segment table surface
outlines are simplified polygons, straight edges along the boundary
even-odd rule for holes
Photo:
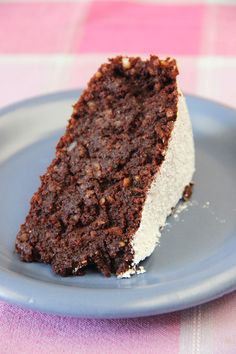
[[[162,57],[173,56],[178,60],[180,72],[180,84],[183,91],[212,99],[236,108],[235,92],[236,68],[236,1],[232,0],[205,1],[201,0],[163,1],[152,0],[100,1],[85,0],[81,1],[8,1],[0,0],[0,70],[1,84],[0,107],[37,95],[68,89],[83,87],[91,75],[104,60],[118,53],[146,55],[152,53]],[[0,354],[52,353],[108,353],[171,353],[236,354],[235,330],[236,326],[236,292],[217,300],[188,310],[169,314],[144,318],[116,320],[92,320],[61,317],[30,311],[0,302]]]

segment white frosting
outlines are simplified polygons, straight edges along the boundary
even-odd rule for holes
[[[121,277],[129,277],[134,274],[137,264],[151,254],[159,241],[160,235],[160,229],[164,227],[167,218],[182,196],[185,186],[191,182],[195,167],[194,146],[191,123],[189,117],[184,97],[179,92],[178,111],[177,118],[173,129],[171,135],[166,153],[165,158],[150,187],[143,208],[140,225],[133,237],[132,245],[134,253],[133,266],[130,270],[126,271]]]
[[[138,274],[142,274],[146,272],[146,271],[143,266],[139,266],[139,267],[134,266],[134,267],[130,269],[122,274],[117,276],[119,278],[129,278],[132,276],[130,275]]]

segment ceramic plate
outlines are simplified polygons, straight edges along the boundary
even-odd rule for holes
[[[95,318],[117,318],[143,316],[164,313],[186,308],[209,301],[236,289],[236,111],[216,103],[196,97],[188,96],[187,101],[192,121],[196,146],[196,168],[194,193],[190,203],[179,207],[173,216],[169,217],[167,225],[162,234],[161,241],[152,256],[142,263],[147,272],[127,279],[105,278],[100,274],[91,272],[85,276],[63,278],[52,273],[50,265],[22,263],[14,252],[14,242],[16,234],[28,211],[30,198],[39,185],[39,175],[43,174],[54,154],[55,144],[64,130],[72,109],[71,105],[79,97],[79,91],[68,91],[31,99],[11,106],[0,111],[0,298],[11,303],[37,310],[66,315]]]

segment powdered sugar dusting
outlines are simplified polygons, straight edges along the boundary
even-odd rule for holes
[[[214,220],[222,224],[226,223],[226,219],[222,218],[223,217],[218,216],[213,208],[212,203],[209,202],[211,201],[207,201],[200,203],[196,200],[189,200],[191,201],[184,202],[180,202],[177,206],[173,211],[172,215],[175,221],[180,222],[178,221],[184,222],[184,218],[180,218],[180,214],[183,212],[188,212],[189,208],[194,206],[202,209],[206,209],[206,212],[212,216],[214,216]],[[169,233],[170,228],[172,228],[172,224],[170,222],[166,222],[166,229]]]
[[[146,271],[143,266],[140,266],[137,270],[137,274],[142,274],[146,272]]]
[[[185,186],[191,182],[194,170],[194,150],[192,130],[184,97],[180,93],[178,107],[178,115],[170,139],[165,159],[150,188],[143,208],[141,223],[139,228],[135,234],[132,242],[134,253],[133,268],[121,275],[121,277],[128,277],[136,272],[136,265],[151,254],[159,241],[160,235],[160,230],[165,224],[167,216],[172,213],[172,209],[178,202],[182,195]]]
[[[207,201],[203,204],[202,208],[209,208],[210,207],[210,203],[211,202]]]
[[[134,266],[136,267],[131,268],[124,273],[120,275],[118,275],[118,278],[130,278],[132,275],[137,274],[142,274],[146,272],[146,271],[143,266],[138,266],[140,267]]]

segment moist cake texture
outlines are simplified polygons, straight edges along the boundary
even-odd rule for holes
[[[184,192],[189,195],[190,190],[184,188],[191,182],[194,169],[194,156],[191,126],[183,97],[177,87],[176,78],[178,70],[174,59],[161,60],[155,55],[146,60],[135,57],[130,58],[118,56],[100,67],[75,105],[65,133],[61,138],[56,148],[56,156],[41,179],[41,185],[32,198],[29,212],[16,238],[16,250],[23,261],[50,263],[55,272],[61,275],[82,275],[89,265],[93,265],[107,277],[113,273],[119,276],[128,276],[134,272],[137,264],[143,259],[152,253],[160,234],[159,230]]]

